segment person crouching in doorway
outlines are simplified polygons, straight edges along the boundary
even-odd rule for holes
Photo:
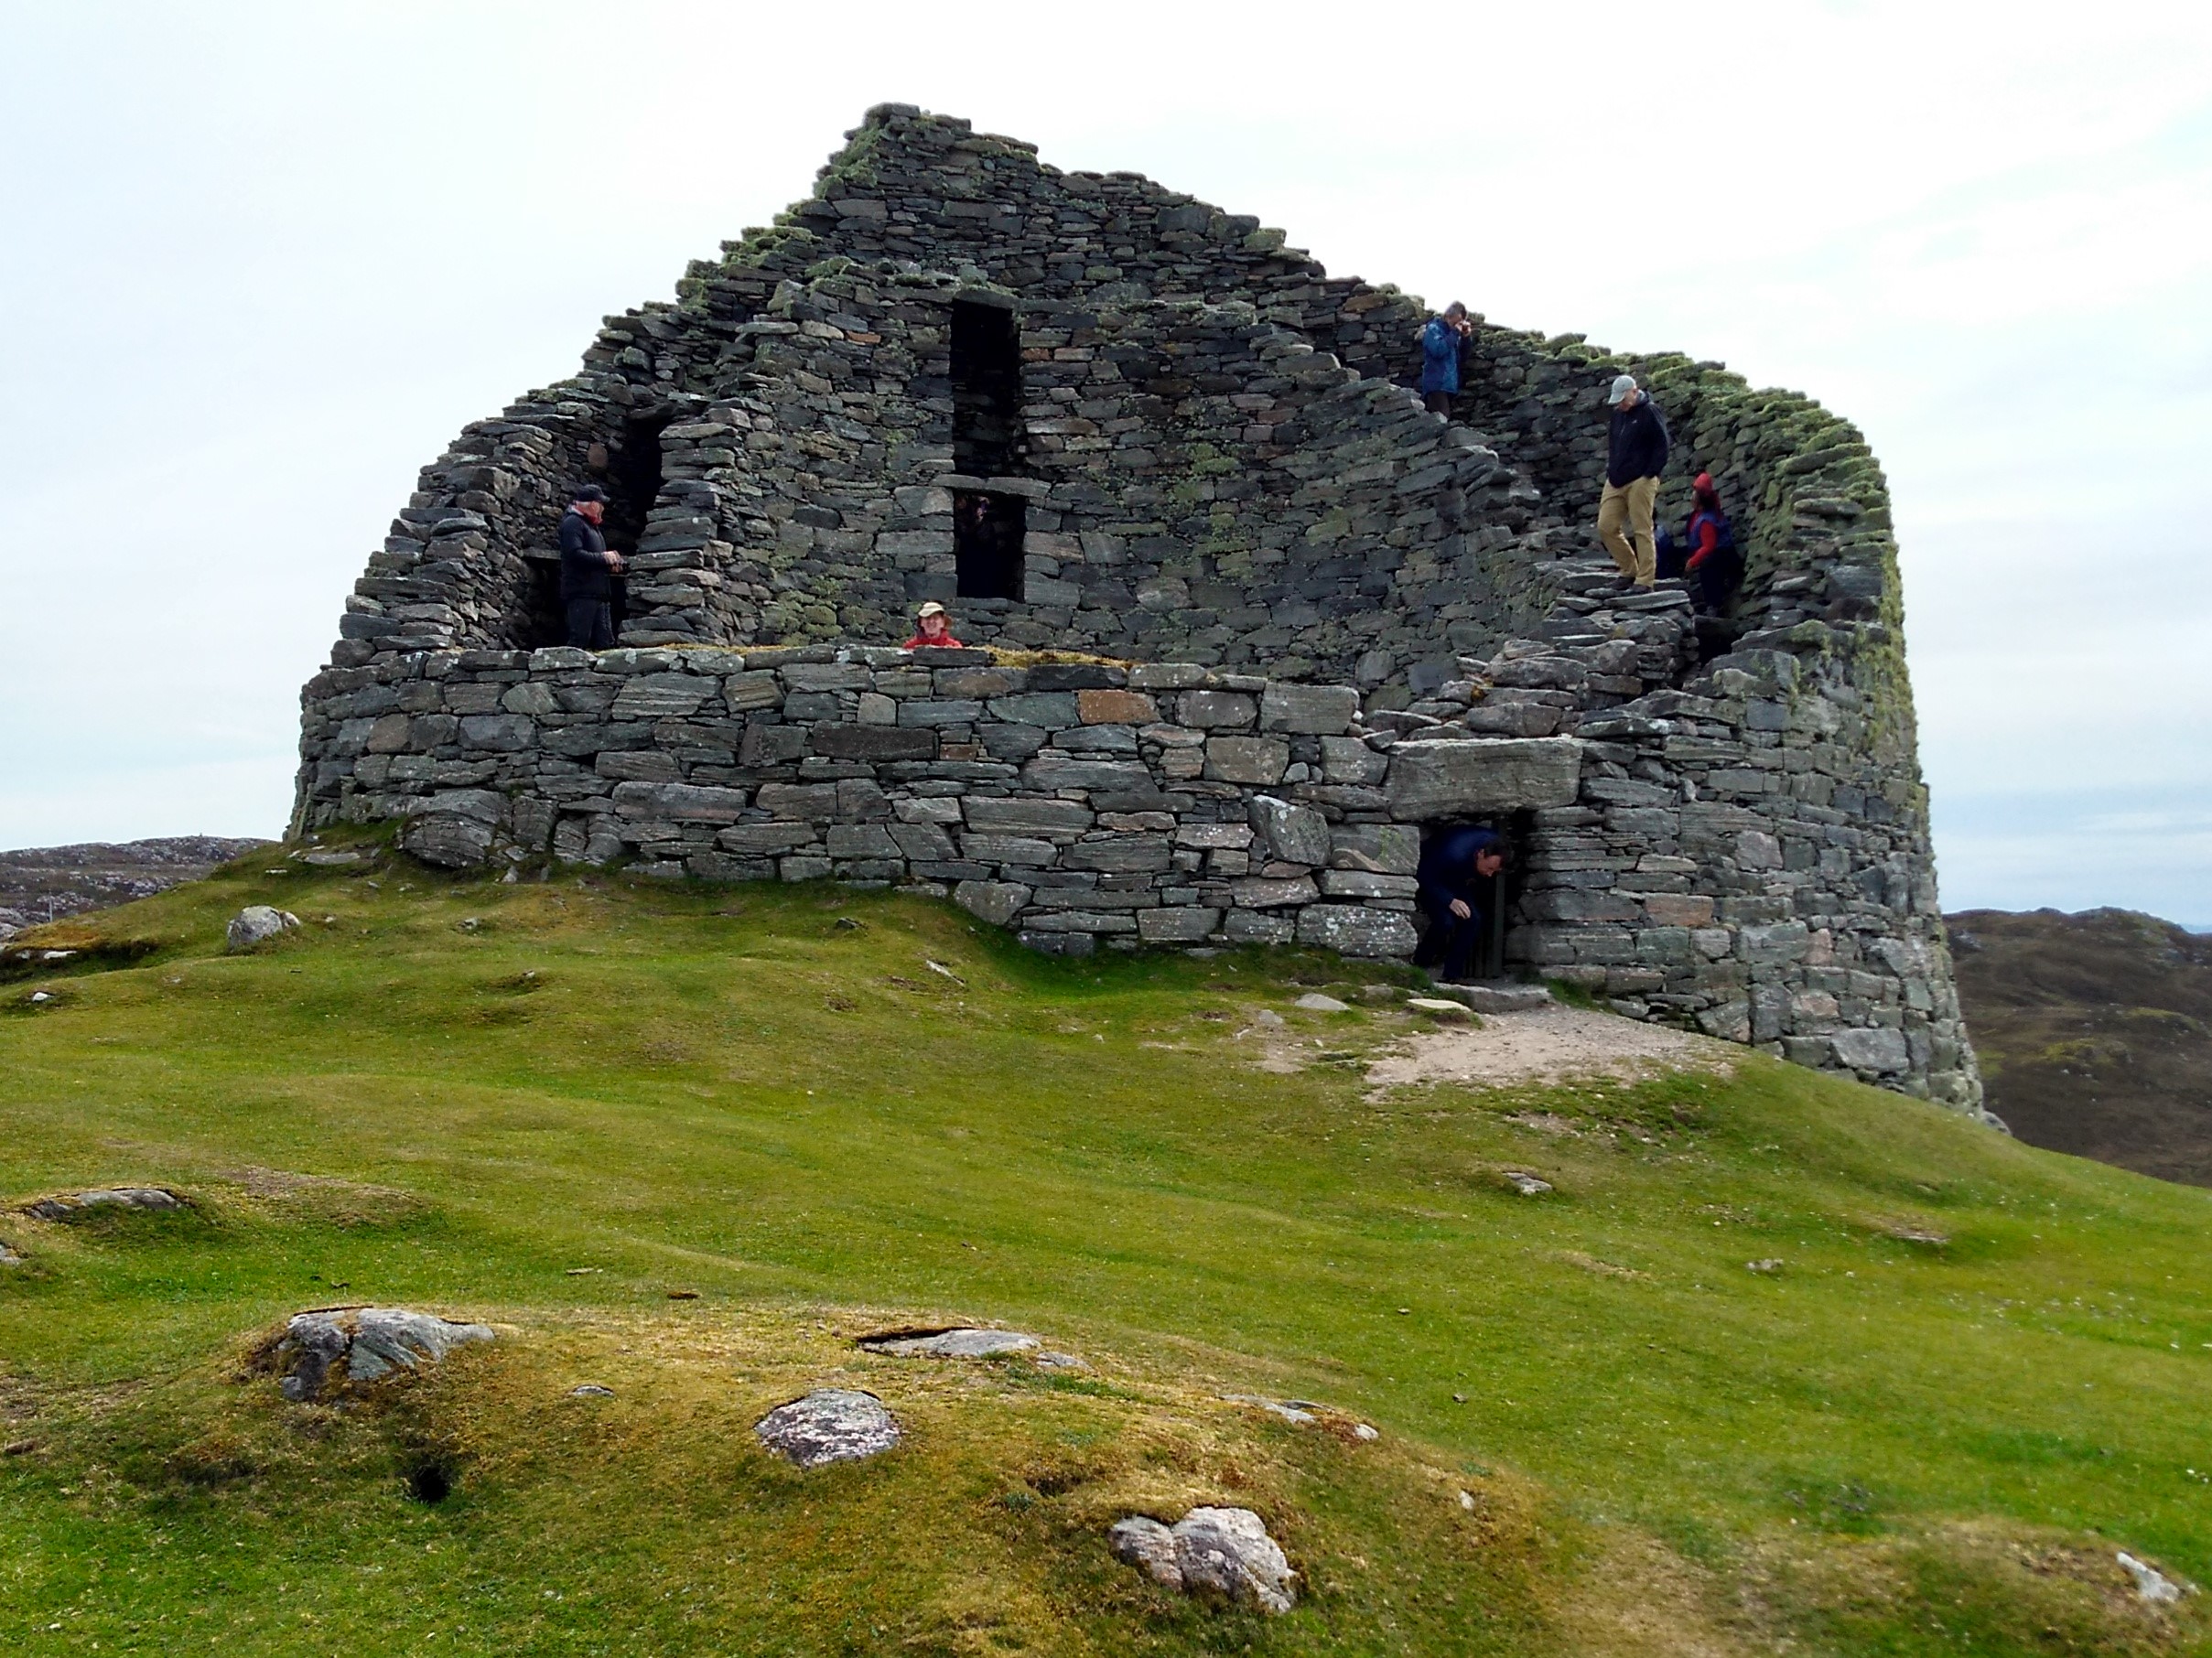
[[[1430,921],[1413,960],[1417,966],[1438,968],[1440,979],[1455,983],[1467,979],[1485,932],[1486,917],[1483,906],[1510,855],[1509,844],[1497,832],[1473,825],[1458,825],[1437,831],[1424,846],[1417,870],[1419,905]]]

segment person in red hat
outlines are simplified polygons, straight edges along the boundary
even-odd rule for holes
[[[1744,570],[1731,522],[1721,508],[1716,487],[1710,472],[1700,472],[1693,481],[1694,507],[1686,522],[1683,542],[1687,554],[1684,568],[1696,588],[1694,601],[1699,609],[1715,614],[1724,607]]]

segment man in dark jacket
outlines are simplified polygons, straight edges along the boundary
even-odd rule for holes
[[[1656,578],[1656,551],[1652,521],[1659,480],[1669,450],[1668,435],[1656,407],[1630,375],[1622,374],[1613,381],[1608,401],[1613,405],[1609,425],[1609,455],[1606,481],[1598,511],[1597,533],[1623,573],[1638,589],[1651,589]]]
[[[1484,916],[1479,901],[1507,860],[1508,845],[1497,832],[1473,825],[1456,825],[1435,832],[1425,845],[1417,869],[1418,902],[1431,922],[1414,957],[1416,965],[1433,966],[1441,962],[1441,977],[1449,982],[1466,979],[1484,932]]]
[[[611,613],[612,576],[624,567],[620,554],[609,550],[599,527],[603,520],[606,494],[598,485],[587,485],[578,490],[559,522],[558,538],[561,560],[561,593],[566,613],[567,644],[582,648],[605,650],[616,642]]]

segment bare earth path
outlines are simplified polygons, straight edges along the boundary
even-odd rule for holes
[[[1411,1036],[1368,1066],[1367,1080],[1379,1090],[1433,1082],[1458,1082],[1483,1086],[1561,1080],[1590,1075],[1636,1076],[1658,1070],[1692,1066],[1722,1071],[1731,1070],[1736,1050],[1717,1040],[1602,1012],[1556,1006],[1533,1011],[1484,1016],[1480,1028],[1453,1027]]]

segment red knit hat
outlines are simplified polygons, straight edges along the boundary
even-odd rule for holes
[[[1710,472],[1700,472],[1693,481],[1693,489],[1699,492],[1711,493],[1715,492],[1714,481]]]

